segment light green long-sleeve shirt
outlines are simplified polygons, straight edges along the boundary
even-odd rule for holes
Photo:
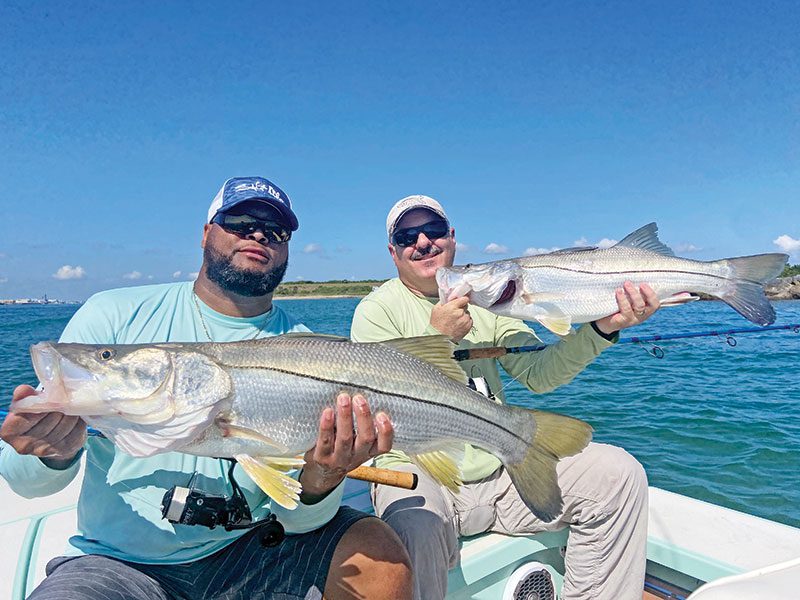
[[[470,377],[484,377],[490,389],[500,401],[504,401],[498,363],[510,375],[534,392],[543,393],[569,382],[605,349],[614,344],[596,333],[590,325],[586,325],[542,351],[507,355],[499,359],[483,359],[463,361],[460,365]],[[419,297],[410,290],[396,277],[388,281],[364,298],[356,308],[351,327],[351,339],[360,342],[382,341],[389,339],[441,334],[430,323],[431,312],[438,299]],[[521,320],[496,315],[477,306],[470,306],[469,311],[473,321],[473,329],[458,345],[459,349],[499,346],[511,347],[541,344],[541,339]],[[487,452],[467,445],[461,469],[464,481],[474,481],[488,476],[500,466],[499,460]],[[407,456],[401,452],[393,451],[377,458],[377,465],[384,467],[410,462]]]

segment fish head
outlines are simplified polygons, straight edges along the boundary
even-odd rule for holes
[[[440,299],[445,302],[459,296],[468,296],[471,304],[487,308],[498,307],[512,301],[522,293],[522,287],[519,281],[519,266],[514,262],[506,260],[480,264],[470,264],[459,266],[443,267],[437,270],[436,278],[439,289]]]
[[[15,402],[12,407],[17,412],[48,412],[55,411],[77,416],[98,415],[116,415],[130,410],[137,400],[153,398],[166,388],[173,374],[173,363],[169,349],[150,346],[145,347],[129,346],[100,346],[81,344],[65,344],[44,342],[33,345],[30,350],[34,369],[43,389],[39,393]]]

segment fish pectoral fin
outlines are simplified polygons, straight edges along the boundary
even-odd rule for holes
[[[235,458],[250,478],[275,502],[281,506],[290,510],[296,508],[299,501],[299,497],[302,487],[298,481],[287,475],[284,471],[289,470],[298,466],[298,459],[300,465],[304,464],[303,460],[289,457],[252,457],[248,455],[236,455]]]
[[[445,335],[431,335],[406,338],[400,338],[388,340],[381,342],[369,342],[387,345],[402,353],[413,356],[432,365],[450,378],[460,383],[467,384],[468,380],[466,373],[453,358],[453,353],[455,346]]]
[[[541,293],[525,293],[520,296],[526,304],[532,304],[549,303],[554,301],[563,299],[563,294],[539,292]]]
[[[688,292],[682,292],[669,297],[664,299],[660,301],[660,306],[663,307],[676,306],[688,303],[699,300],[699,296],[694,295]]]
[[[409,455],[410,459],[421,468],[442,485],[446,487],[455,493],[459,492],[459,488],[462,484],[461,473],[455,459],[446,450],[437,450],[425,453],[413,455]]]
[[[289,449],[283,444],[259,432],[249,428],[236,425],[227,420],[228,419],[221,415],[216,418],[216,423],[222,433],[222,437],[231,437],[240,439],[256,441],[275,449],[276,453],[283,454],[288,453]]]

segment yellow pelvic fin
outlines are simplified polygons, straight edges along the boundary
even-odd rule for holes
[[[433,365],[444,374],[452,379],[466,385],[468,379],[466,374],[453,357],[454,344],[444,335],[431,335],[406,338],[399,338],[376,343],[388,345],[399,351],[417,358]]]
[[[274,501],[281,506],[290,510],[296,508],[302,487],[298,481],[287,475],[282,471],[293,468],[298,460],[303,464],[303,460],[289,457],[252,457],[248,455],[236,455],[235,458],[250,478]]]
[[[410,455],[411,461],[418,465],[436,480],[443,485],[455,493],[457,493],[462,483],[460,470],[453,457],[445,451],[439,450],[417,455]]]
[[[552,332],[561,336],[565,336],[569,334],[571,329],[571,318],[566,315],[545,315],[547,316],[534,317],[538,322]]]
[[[687,292],[683,292],[666,298],[660,301],[660,305],[663,307],[680,305],[699,300],[699,296],[697,296]]]

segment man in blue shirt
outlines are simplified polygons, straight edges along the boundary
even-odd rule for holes
[[[80,455],[86,454],[86,469],[78,507],[78,530],[65,555],[49,562],[45,581],[30,595],[37,600],[107,598],[125,600],[159,598],[323,598],[410,598],[411,580],[408,558],[398,537],[381,521],[340,505],[346,472],[392,447],[393,428],[385,414],[371,415],[364,397],[341,395],[320,417],[319,436],[298,476],[303,489],[297,509],[287,510],[275,503],[237,466],[234,473],[256,521],[273,513],[289,535],[276,547],[262,547],[259,529],[229,531],[171,523],[161,518],[161,501],[166,491],[175,485],[188,487],[190,479],[210,495],[230,496],[226,461],[175,452],[137,459],[118,451],[109,440],[87,436],[83,421],[58,413],[9,415],[0,429],[0,473],[17,493],[27,497],[45,496],[63,489],[78,473]],[[75,313],[62,334],[61,342],[103,344],[241,340],[308,330],[271,302],[287,267],[289,238],[299,225],[286,193],[262,177],[241,177],[227,180],[211,204],[202,239],[204,259],[197,281],[111,290],[94,295]],[[14,391],[14,401],[37,392],[27,385]],[[354,411],[358,434],[353,435]]]

